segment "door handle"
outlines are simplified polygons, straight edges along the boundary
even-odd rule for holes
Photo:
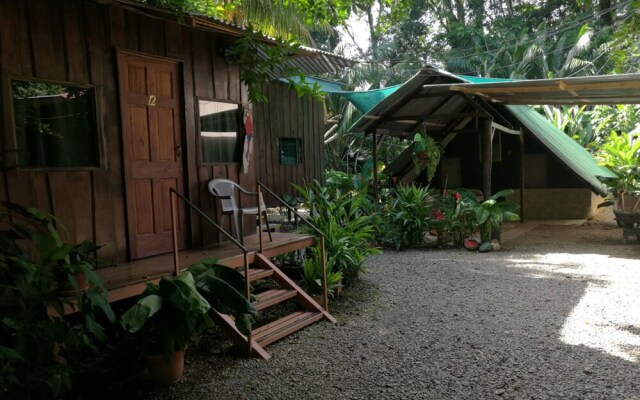
[[[182,150],[181,145],[177,145],[176,147],[175,145],[175,157],[177,158],[181,158],[182,152]]]

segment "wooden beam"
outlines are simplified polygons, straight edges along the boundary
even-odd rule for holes
[[[474,118],[489,118],[492,116],[488,113],[484,112],[460,112],[456,113],[442,114],[434,115],[434,114],[423,116],[425,115],[417,115],[398,117],[394,117],[388,118],[389,121],[400,122],[404,120],[419,120],[423,121],[436,120],[447,120],[463,118],[469,117]]]
[[[378,156],[377,152],[378,148],[377,136],[377,132],[375,129],[372,133],[373,147],[372,151],[373,163],[373,183],[374,205],[374,210],[377,210],[378,200],[378,181],[377,162]]]
[[[508,134],[516,135],[520,135],[521,133],[521,129],[519,130],[510,129],[499,124],[495,122],[492,122],[492,127]]]
[[[491,196],[492,187],[491,183],[492,163],[492,136],[493,131],[492,124],[492,120],[490,119],[484,121],[483,128],[483,190],[484,198],[487,199]]]
[[[524,181],[525,177],[524,166],[524,131],[521,126],[519,133],[519,139],[520,147],[519,151],[520,155],[520,198],[520,219],[521,223],[524,223]]]
[[[562,81],[559,81],[558,83],[558,87],[563,90],[569,92],[573,96],[577,98],[581,96],[569,85]]]
[[[489,87],[477,87],[483,84],[455,84],[450,86],[450,90],[487,96],[496,93],[500,93],[504,94],[511,93],[538,93],[551,92],[572,91],[574,92],[588,90],[634,89],[640,89],[640,81],[597,82],[576,84],[570,84],[565,81],[560,80],[556,80],[543,85],[529,86],[524,85],[519,86],[514,83],[497,84],[493,84]]]

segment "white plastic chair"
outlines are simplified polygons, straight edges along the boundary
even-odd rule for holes
[[[239,208],[236,194],[236,189],[245,195],[254,196],[258,196],[258,192],[249,192],[234,181],[227,179],[213,179],[208,184],[208,190],[213,196],[220,200],[223,215],[233,216],[234,223],[235,223],[238,241],[244,245],[244,240],[243,223],[245,215],[258,215],[259,211],[259,207],[249,207]],[[268,219],[267,210],[261,192],[258,200],[259,200],[260,208],[264,216],[270,241],[272,241],[271,231]]]

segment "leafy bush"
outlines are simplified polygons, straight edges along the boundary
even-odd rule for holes
[[[320,251],[318,248],[313,248],[309,257],[304,260],[302,267],[302,277],[301,286],[306,292],[312,295],[318,295],[323,293],[322,280],[322,267]],[[326,266],[327,276],[327,288],[330,296],[333,295],[334,290],[337,289],[342,278],[342,271],[333,271],[333,267],[335,264],[335,258],[327,255],[327,262]]]
[[[616,197],[621,193],[636,193],[640,192],[640,140],[636,134],[632,133],[619,135],[613,131],[606,142],[597,147],[596,157],[601,165],[609,169],[617,177],[603,179],[604,183],[609,187],[609,191]]]
[[[0,211],[0,224],[6,229],[0,232],[0,330],[0,386],[10,391],[13,395],[40,398],[59,397],[71,388],[73,375],[79,359],[89,354],[95,356],[98,352],[98,347],[108,341],[104,330],[116,318],[106,299],[106,292],[99,276],[94,270],[96,261],[91,254],[98,248],[93,243],[87,242],[73,245],[62,240],[53,217],[33,208],[26,208],[13,204],[5,204],[6,209]],[[76,304],[79,310],[78,318],[63,318],[65,305]],[[86,288],[79,288],[77,277],[81,272],[89,283]],[[60,289],[68,285],[76,290],[64,295]]]
[[[413,184],[409,186],[398,186],[391,195],[383,212],[381,238],[384,243],[393,247],[397,250],[407,247],[418,246],[423,244],[424,233],[432,227],[432,213],[435,202],[434,203],[433,189],[417,187]]]
[[[437,232],[441,242],[451,241],[456,245],[462,245],[464,240],[470,236],[477,228],[475,222],[475,213],[474,209],[479,205],[476,196],[471,192],[465,189],[461,189],[453,193],[447,191],[437,200],[437,207],[434,213],[434,218],[433,225]]]
[[[364,260],[367,256],[379,252],[371,244],[375,229],[373,222],[373,217],[364,211],[371,208],[371,203],[364,194],[357,192],[344,192],[339,189],[324,187],[317,181],[305,188],[298,185],[293,185],[300,194],[309,210],[309,221],[321,231],[324,236],[327,255],[334,259],[334,271],[342,273],[345,280],[355,279],[363,269]],[[313,233],[309,227],[302,225],[301,230],[309,233]]]

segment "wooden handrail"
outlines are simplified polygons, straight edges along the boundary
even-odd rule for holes
[[[295,215],[312,229],[316,234],[320,236],[321,251],[322,275],[323,297],[324,303],[324,307],[327,312],[329,311],[328,296],[327,274],[326,269],[325,237],[322,231],[301,215],[292,207],[260,181],[257,182],[258,190],[262,188],[271,195]]]

